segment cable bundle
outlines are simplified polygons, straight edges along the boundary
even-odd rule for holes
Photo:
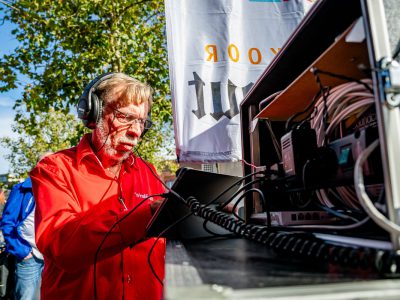
[[[317,101],[315,105],[316,113],[311,122],[311,127],[315,129],[317,136],[317,145],[322,146],[326,145],[327,140],[334,132],[339,127],[341,127],[343,121],[352,116],[359,117],[374,103],[374,97],[372,93],[372,81],[369,79],[364,79],[359,82],[350,82],[334,87],[327,96],[325,92]]]
[[[320,147],[326,146],[330,139],[334,139],[343,137],[346,126],[343,124],[351,118],[357,119],[374,104],[374,97],[372,93],[372,83],[371,79],[364,79],[358,82],[352,81],[335,87],[328,91],[324,91],[315,104],[314,116],[311,118],[310,125],[316,131],[317,141],[317,146]],[[322,204],[328,207],[333,207],[334,205],[328,196],[328,193],[333,196],[347,207],[351,209],[360,210],[361,206],[358,200],[354,189],[350,187],[338,187],[334,189],[316,191],[318,198]]]

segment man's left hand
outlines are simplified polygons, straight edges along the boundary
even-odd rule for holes
[[[156,211],[161,205],[164,201],[166,199],[160,199],[156,200],[153,200],[150,205],[151,211],[151,212],[153,215]]]

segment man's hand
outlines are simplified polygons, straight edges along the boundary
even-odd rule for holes
[[[151,208],[151,212],[153,215],[156,211],[161,205],[164,201],[166,199],[157,199],[159,200],[155,200],[151,201],[150,208]]]

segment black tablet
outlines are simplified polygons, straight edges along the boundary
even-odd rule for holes
[[[188,168],[180,168],[177,173],[177,177],[171,189],[185,200],[190,196],[195,197],[201,204],[208,204],[226,191],[218,200],[211,205],[212,207],[225,202],[230,199],[238,190],[242,184],[241,177],[229,175],[214,173]],[[190,213],[190,209],[182,200],[170,193],[170,196],[166,199],[153,216],[146,228],[148,237],[157,237],[167,228],[184,216]],[[203,228],[204,218],[192,215],[183,221],[175,225],[162,234],[161,236],[171,238],[197,238],[210,236],[210,233]],[[211,231],[220,234],[228,233],[224,229],[208,221],[207,228]]]

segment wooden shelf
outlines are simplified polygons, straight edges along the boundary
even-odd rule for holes
[[[319,86],[316,81],[315,77],[310,70],[313,67],[323,71],[345,76],[356,79],[360,79],[368,77],[359,67],[361,65],[369,67],[368,52],[366,42],[347,42],[346,38],[355,25],[353,24],[311,65],[278,96],[261,111],[255,118],[260,118],[269,119],[273,121],[284,121],[293,115],[304,110],[319,90]],[[346,80],[319,73],[322,85],[333,87],[346,82]],[[318,43],[317,39],[314,43]]]

